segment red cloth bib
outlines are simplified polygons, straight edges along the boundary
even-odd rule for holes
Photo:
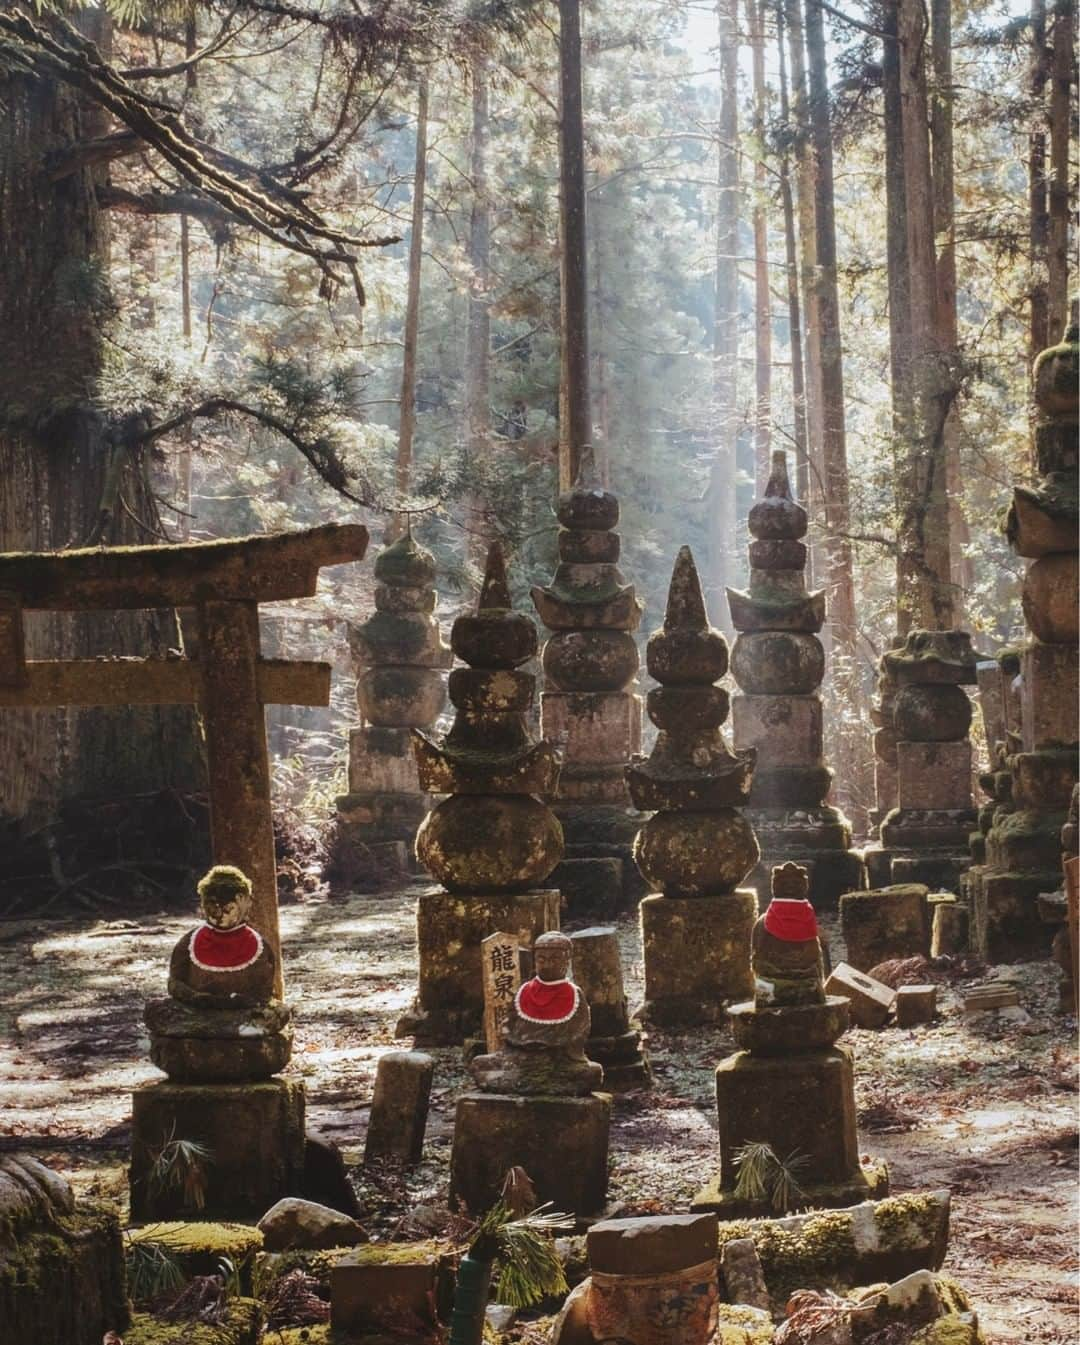
[[[565,1021],[572,1017],[578,1006],[578,991],[576,986],[568,980],[548,982],[535,978],[521,985],[515,1000],[517,1011],[527,1020],[555,1023]]]
[[[763,927],[771,935],[784,941],[806,941],[818,937],[818,927],[815,912],[810,902],[804,899],[793,899],[773,898],[765,914]]]
[[[196,929],[191,938],[190,953],[196,965],[208,970],[234,970],[241,969],[253,963],[262,951],[262,938],[251,926],[245,924],[228,931],[218,930],[204,923]]]

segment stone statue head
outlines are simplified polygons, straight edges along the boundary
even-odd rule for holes
[[[234,866],[218,865],[211,868],[197,885],[202,914],[207,924],[216,929],[226,931],[247,923],[250,916],[252,887],[250,881],[243,872]]]
[[[792,862],[788,862],[780,866],[774,866],[771,871],[771,891],[773,897],[783,900],[807,900],[809,892],[809,874],[805,867]]]
[[[569,978],[571,969],[573,945],[569,937],[557,930],[540,935],[534,942],[533,951],[535,975],[542,981],[551,982]]]

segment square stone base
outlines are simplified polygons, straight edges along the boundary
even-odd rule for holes
[[[820,763],[823,749],[823,721],[821,699],[815,695],[736,695],[732,702],[732,723],[734,744],[739,749],[752,747],[757,749],[757,768],[764,771],[779,767],[806,767]]]
[[[407,794],[421,794],[417,767],[411,744],[412,729],[366,726],[351,729],[349,733],[349,756],[348,769],[349,791],[358,794],[378,795],[384,793]]]
[[[958,893],[961,876],[971,864],[970,852],[959,851],[955,852],[932,852],[920,854],[894,853],[891,868],[891,883],[896,884],[920,883],[933,890],[945,890]]]
[[[598,693],[563,692],[544,692],[541,697],[541,735],[547,740],[561,743],[565,761],[582,766],[608,764],[622,768],[641,748],[641,698],[635,694],[624,692]]]
[[[451,1315],[454,1290],[454,1258],[445,1244],[430,1242],[404,1246],[400,1244],[383,1247],[372,1243],[338,1257],[330,1272],[331,1328],[336,1337],[341,1332],[350,1340],[360,1333],[365,1340],[382,1331],[392,1331],[394,1339],[424,1341],[443,1339],[440,1323]]]
[[[584,916],[593,919],[609,920],[615,917],[622,903],[623,883],[623,860],[607,857],[574,858],[563,859],[550,876],[549,881],[560,890],[564,919],[577,919]]]
[[[1060,874],[1002,872],[984,869],[977,884],[971,884],[971,951],[976,956],[990,963],[1007,963],[1043,959],[1049,956],[1052,933],[1040,919],[1038,909],[1038,894],[1054,890],[1061,882]]]
[[[832,1184],[801,1182],[805,1198],[800,1204],[801,1209],[835,1209],[856,1205],[868,1200],[884,1199],[889,1193],[889,1171],[885,1161],[868,1159],[860,1165],[860,1171],[849,1180]],[[764,1201],[753,1201],[737,1198],[732,1191],[724,1190],[718,1175],[696,1194],[691,1203],[693,1212],[715,1212],[721,1220],[755,1218],[778,1218],[777,1211]]]
[[[898,778],[898,805],[901,810],[963,810],[972,808],[972,758],[970,741],[964,740],[951,742],[926,742],[900,741],[897,746]]]
[[[1069,746],[1076,743],[1080,734],[1078,726],[1078,678],[1080,674],[1080,661],[1076,645],[1054,645],[1032,642],[1021,654],[1022,739],[1025,751],[1054,746]]]
[[[851,1052],[845,1046],[799,1055],[760,1057],[741,1050],[721,1061],[716,1070],[716,1087],[721,1189],[733,1193],[737,1176],[734,1155],[742,1145],[752,1141],[767,1142],[782,1160],[796,1151],[808,1161],[799,1183],[826,1186],[856,1182],[860,1174],[859,1149],[856,1128],[853,1064]]]
[[[750,961],[750,937],[758,912],[757,894],[750,887],[722,895],[681,899],[652,894],[641,902],[640,915],[646,999],[641,1016],[644,1021],[671,1026],[722,1021],[725,1003],[748,998],[754,990]]]
[[[931,924],[927,888],[920,884],[890,885],[878,891],[847,893],[840,899],[840,912],[847,962],[859,971],[867,972],[888,959],[930,955]]]
[[[132,1222],[202,1219],[256,1220],[282,1197],[300,1194],[304,1167],[305,1135],[305,1095],[303,1082],[275,1078],[268,1081],[230,1084],[182,1084],[167,1082],[146,1085],[133,1093],[132,1154],[129,1173]],[[207,1148],[202,1206],[186,1197],[182,1185],[163,1184],[152,1176],[155,1159],[170,1140],[193,1140]]]
[[[533,1183],[539,1203],[552,1202],[556,1210],[583,1216],[601,1211],[606,1201],[608,1178],[608,1147],[611,1098],[599,1092],[582,1097],[521,1097],[473,1092],[458,1098],[451,1162],[450,1196],[461,1200],[476,1215],[489,1208],[499,1196],[507,1172],[517,1164],[525,1169]]]
[[[453,894],[434,888],[418,897],[416,921],[419,967],[417,999],[413,1007],[397,1024],[398,1037],[413,1035],[418,1045],[457,1045],[479,1030],[483,1009],[482,974],[480,944],[490,933],[501,932],[516,935],[522,944],[531,945],[540,934],[560,928],[560,894],[555,888],[516,893]]]

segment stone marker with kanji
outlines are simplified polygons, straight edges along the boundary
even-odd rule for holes
[[[253,923],[276,958],[276,995],[282,994],[275,855],[264,708],[268,703],[329,704],[330,665],[261,658],[258,603],[314,596],[321,567],[360,560],[367,546],[368,530],[358,525],[329,525],[300,532],[177,545],[0,554],[0,593],[4,594],[0,627],[0,708],[76,705],[107,706],[193,703],[198,707],[206,740],[212,853],[215,863],[239,866],[252,882]],[[120,658],[28,660],[24,653],[23,612],[136,610],[152,608],[195,608],[198,631],[198,655],[194,658]]]
[[[810,883],[805,868],[789,863],[772,871],[772,901],[752,932],[754,1000],[731,1006],[728,1012],[738,1051],[720,1063],[715,1074],[720,1154],[720,1173],[694,1198],[693,1209],[714,1209],[723,1218],[757,1217],[774,1213],[767,1193],[760,1197],[737,1192],[736,1154],[745,1144],[765,1143],[782,1163],[798,1153],[804,1166],[796,1175],[801,1192],[792,1203],[799,1208],[848,1206],[889,1192],[886,1164],[860,1158],[856,1128],[853,1061],[850,1050],[835,1043],[848,1025],[849,1007],[845,998],[826,994],[822,981],[822,956],[815,913],[807,897]]]
[[[481,945],[484,1002],[483,1033],[487,1052],[495,1052],[501,1046],[514,1001],[521,983],[520,942],[517,937],[499,931],[482,940]]]
[[[640,811],[655,811],[638,832],[633,857],[653,893],[641,902],[640,913],[645,980],[643,1019],[667,1025],[714,1021],[723,1016],[723,1004],[751,992],[749,941],[758,906],[755,890],[737,886],[757,863],[760,848],[742,809],[750,794],[755,756],[753,749],[733,754],[720,729],[728,714],[728,692],[716,684],[727,670],[727,646],[723,636],[709,625],[697,570],[689,547],[681,548],[673,570],[664,625],[649,638],[646,655],[648,670],[660,685],[648,692],[647,712],[659,731],[651,756],[628,767],[627,777],[633,802]]]
[[[512,1003],[502,1044],[497,1051],[475,1058],[469,1066],[476,1088],[458,1099],[451,1164],[451,1193],[476,1214],[488,1208],[498,1197],[507,1172],[518,1165],[527,1171],[541,1203],[551,1201],[558,1210],[584,1215],[602,1208],[606,1195],[610,1096],[593,1091],[603,1084],[603,1068],[585,1057],[584,1047],[590,1031],[590,1007],[571,975],[572,941],[560,932],[541,934],[533,946],[535,976],[520,986]]]
[[[397,1025],[397,1036],[413,1035],[418,1044],[454,1044],[479,1031],[483,1012],[481,940],[503,929],[527,944],[559,923],[559,891],[542,887],[564,851],[561,826],[546,802],[558,786],[559,758],[548,742],[531,740],[525,716],[534,695],[535,676],[520,669],[537,651],[537,633],[532,619],[512,609],[504,559],[498,543],[491,547],[476,612],[458,617],[451,631],[452,650],[469,666],[451,671],[448,692],[457,714],[449,731],[439,742],[412,731],[421,788],[432,794],[447,795],[425,818],[416,837],[417,857],[443,887],[422,893],[417,904],[418,986],[416,1001]]]
[[[276,955],[252,923],[252,888],[246,876],[234,867],[216,866],[198,884],[203,921],[180,938],[170,959],[168,997],[149,1001],[145,1013],[154,1064],[168,1075],[168,1081],[143,1085],[133,1095],[132,1144],[130,1179],[132,1217],[137,1220],[192,1218],[256,1218],[282,1197],[299,1193],[303,1178],[305,1143],[303,1082],[276,1077],[289,1061],[292,1045],[292,1009],[274,996]],[[198,1145],[185,1160],[180,1145]]]

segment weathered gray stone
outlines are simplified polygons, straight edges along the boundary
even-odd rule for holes
[[[294,1249],[303,1250],[319,1250],[336,1247],[351,1246],[367,1242],[367,1234],[356,1220],[329,1207],[296,1197],[288,1197],[280,1200],[269,1209],[258,1222],[257,1227],[262,1232],[264,1250],[272,1252]]]
[[[381,1158],[392,1158],[413,1164],[421,1161],[434,1068],[434,1059],[424,1052],[385,1052],[379,1059],[365,1145],[365,1164]]]

